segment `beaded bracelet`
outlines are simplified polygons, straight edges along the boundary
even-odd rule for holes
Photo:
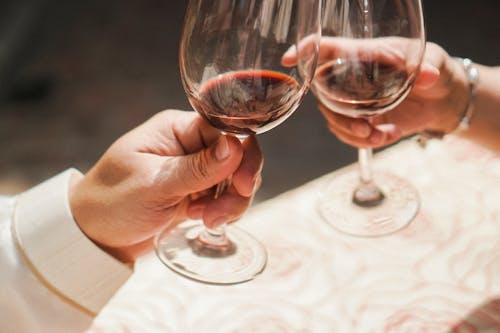
[[[455,129],[449,132],[450,133],[457,131],[465,130],[469,128],[474,111],[474,104],[476,96],[477,86],[479,82],[479,73],[476,67],[473,66],[473,62],[468,58],[462,58],[456,57],[455,59],[461,63],[466,73],[469,89],[469,98],[465,109],[462,114],[459,122]],[[442,139],[446,133],[440,131],[436,131],[426,130],[419,134],[417,139],[418,143],[423,147],[425,147],[429,139]]]

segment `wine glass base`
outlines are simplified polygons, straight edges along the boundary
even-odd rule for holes
[[[419,209],[420,202],[417,190],[407,181],[395,175],[382,172],[375,174],[375,182],[380,188],[384,194],[385,198],[380,204],[370,207],[363,207],[353,202],[353,193],[359,183],[359,175],[355,172],[349,172],[339,175],[335,175],[329,182],[326,188],[321,194],[319,205],[319,213],[325,221],[336,230],[349,235],[365,237],[374,237],[387,235],[395,232],[407,226],[415,217]]]
[[[222,285],[242,283],[251,280],[263,271],[267,262],[267,255],[263,246],[254,238],[243,230],[231,225],[227,226],[226,233],[232,244],[231,251],[224,253],[217,251],[200,251],[198,242],[194,241],[205,227],[198,221],[188,221],[181,224],[172,230],[165,231],[156,238],[156,252],[161,261],[169,268],[179,274],[196,281],[211,284],[218,284]]]

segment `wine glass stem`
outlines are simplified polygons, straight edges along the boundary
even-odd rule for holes
[[[197,237],[189,241],[190,246],[193,252],[200,256],[216,258],[226,257],[235,253],[236,249],[235,244],[226,236],[226,223],[213,228],[206,227],[199,233]]]
[[[364,207],[374,207],[380,205],[384,200],[385,196],[383,193],[374,182],[372,176],[371,162],[373,153],[371,148],[361,148],[358,150],[358,154],[360,173],[360,181],[353,194],[352,201],[359,206]]]
[[[373,153],[371,148],[360,148],[358,151],[358,156],[360,172],[360,181],[363,183],[367,184],[369,183],[373,183],[372,177],[371,162]]]
[[[219,257],[227,256],[233,254],[236,250],[235,246],[227,236],[226,233],[226,226],[229,221],[227,221],[223,224],[213,228],[209,227],[205,227],[194,240],[190,243],[192,250],[199,254],[204,256]],[[214,197],[216,199],[220,197],[232,183],[232,176],[230,176],[217,185],[215,190]],[[241,142],[248,135],[236,135]],[[224,135],[233,135],[223,132],[221,133]]]
[[[191,248],[197,253],[201,255],[215,257],[222,257],[234,253],[235,249],[234,245],[226,234],[226,227],[228,220],[226,222],[215,227],[205,227],[199,234],[197,238],[191,244]],[[232,180],[232,176],[230,176],[218,184],[217,184],[214,195],[215,199],[219,198],[231,184]]]
[[[226,246],[229,242],[229,241],[226,235],[226,223],[218,226],[214,228],[207,227],[201,232],[199,236],[201,241],[206,244],[217,247],[222,246]]]

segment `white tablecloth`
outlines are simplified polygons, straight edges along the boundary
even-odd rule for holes
[[[385,169],[408,179],[417,187],[421,198],[420,212],[408,227],[392,235],[378,238],[360,238],[343,235],[324,223],[317,211],[318,195],[330,178],[346,170],[339,170],[253,207],[238,224],[258,238],[267,248],[269,259],[264,273],[254,280],[241,285],[215,286],[194,282],[169,271],[153,254],[139,261],[132,278],[100,314],[89,332],[197,332],[206,333],[261,332],[313,333],[326,332],[360,332],[500,332],[500,157],[453,136],[443,141],[433,142],[424,150],[410,139],[376,155],[374,162],[376,170]]]

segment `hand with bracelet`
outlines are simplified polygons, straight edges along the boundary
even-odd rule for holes
[[[318,105],[327,121],[330,131],[345,143],[359,147],[382,147],[395,142],[403,137],[415,134],[424,133],[432,137],[438,137],[452,132],[477,142],[500,153],[500,67],[489,67],[475,64],[463,59],[453,58],[439,46],[428,42],[420,72],[416,79],[414,87],[406,99],[397,107],[393,110],[372,118],[368,121],[361,119],[354,119],[332,112],[322,105]]]

